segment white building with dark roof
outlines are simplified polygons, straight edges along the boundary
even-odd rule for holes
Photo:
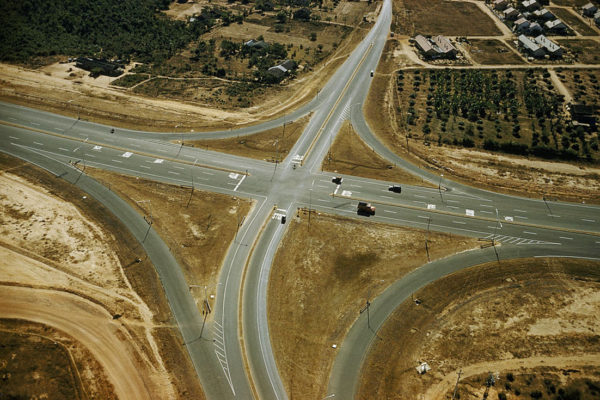
[[[598,9],[595,5],[590,2],[583,6],[582,7],[582,14],[585,16],[592,17],[598,10]]]
[[[534,22],[530,24],[528,30],[530,35],[535,36],[536,36],[541,33],[543,33],[543,29],[541,25],[539,23],[535,22]]]
[[[524,32],[528,30],[530,26],[530,22],[526,19],[524,18],[520,18],[514,22],[513,29],[517,32]]]
[[[544,49],[552,57],[562,57],[563,50],[560,46],[549,39],[545,35],[540,35],[534,38],[534,42]]]
[[[453,58],[457,56],[458,51],[448,38],[441,35],[432,37],[432,41],[436,46],[439,53],[444,57],[449,58]]]
[[[433,45],[427,38],[422,35],[417,35],[414,39],[417,47],[422,53],[425,56],[429,58],[434,57],[438,55],[438,52],[434,49]]]
[[[545,8],[541,8],[543,9],[533,11],[533,13],[536,17],[541,18],[545,20],[550,20],[555,18],[554,14],[552,12]]]
[[[567,27],[560,19],[556,19],[551,21],[547,21],[544,25],[545,28],[550,31],[556,32],[563,31],[567,29]]]
[[[537,44],[526,36],[522,34],[518,38],[519,43],[527,53],[533,57],[538,58],[542,58],[545,54],[545,50]]]
[[[516,18],[519,16],[519,12],[514,8],[513,7],[509,7],[503,11],[503,15],[505,19],[510,20],[518,19]]]
[[[530,11],[536,10],[540,8],[541,7],[537,0],[526,0],[521,3],[524,8]]]
[[[505,9],[509,6],[509,4],[507,0],[494,0],[493,5],[493,9],[501,11]]]

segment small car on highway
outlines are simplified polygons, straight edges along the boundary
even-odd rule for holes
[[[343,178],[338,176],[337,176],[332,179],[332,181],[333,183],[339,185],[343,182]]]
[[[389,186],[388,190],[395,193],[401,193],[401,189],[402,190],[400,185],[391,185],[393,186]]]

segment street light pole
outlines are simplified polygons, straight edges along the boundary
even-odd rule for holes
[[[443,177],[443,173],[442,175],[441,173],[440,178],[438,185],[438,189],[440,196],[442,200],[443,203],[443,197],[441,191],[441,184]]]

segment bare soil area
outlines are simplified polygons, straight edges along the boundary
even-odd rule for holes
[[[353,129],[350,122],[346,121],[342,126],[328,155],[323,162],[323,170],[337,173],[346,174],[413,185],[428,186],[433,186],[432,184],[417,177],[394,165],[390,164],[373,152],[360,138]]]
[[[135,262],[136,257],[143,257],[141,247],[116,218],[100,204],[69,184],[44,171],[5,155],[0,155],[0,219],[1,223],[0,256],[0,316],[3,330],[7,325],[6,319],[19,319],[47,327],[60,336],[69,338],[69,350],[81,380],[81,389],[74,385],[72,390],[82,390],[91,398],[186,398],[185,394],[193,394],[194,398],[204,398],[186,350],[182,348],[178,329],[174,326],[157,274],[149,261]],[[171,359],[186,367],[183,376],[170,372]],[[33,332],[16,326],[10,330],[22,335],[24,346]],[[166,330],[169,341],[161,342],[153,333],[158,326]],[[38,360],[21,357],[14,370],[33,368],[26,363]],[[47,387],[40,383],[33,390],[52,390],[52,385]],[[10,379],[11,371],[4,370],[6,378]],[[40,353],[40,360],[50,356]],[[5,356],[13,359],[14,352]]]
[[[597,194],[600,189],[600,169],[597,165],[584,163],[567,163],[547,161],[539,159],[497,154],[472,149],[438,146],[432,143],[428,146],[421,140],[409,140],[408,150],[406,143],[406,133],[399,128],[404,125],[404,120],[398,116],[397,107],[400,102],[400,92],[396,90],[396,75],[394,71],[397,65],[406,63],[405,55],[396,51],[394,41],[390,40],[386,45],[383,56],[373,80],[369,94],[363,111],[371,129],[391,150],[417,165],[443,174],[451,179],[471,185],[498,191],[530,197],[542,197],[596,203],[600,201]],[[581,88],[575,94],[590,101],[596,98],[596,91],[593,84],[594,71],[563,70],[557,72],[560,79],[564,81],[568,89]],[[577,73],[577,82],[573,77]],[[584,85],[589,81],[590,85]]]
[[[109,187],[147,219],[153,221],[152,228],[156,230],[168,245],[179,263],[200,311],[203,311],[203,301],[208,300],[212,308],[216,297],[218,276],[227,251],[234,238],[237,224],[248,214],[253,204],[250,200],[196,190],[192,193],[190,188],[160,183],[96,169],[86,168],[87,173]],[[205,300],[205,293],[209,298]]]
[[[285,158],[306,127],[311,115],[309,115],[292,122],[288,122],[283,126],[264,131],[253,135],[228,139],[212,140],[202,140],[185,142],[197,147],[200,147],[241,156],[270,161],[281,160]]]
[[[347,331],[359,314],[367,299],[375,297],[396,280],[427,262],[425,243],[426,231],[379,224],[366,224],[360,219],[341,218],[313,212],[310,219],[306,212],[292,219],[287,233],[276,254],[269,282],[268,300],[269,329],[273,349],[281,377],[290,398],[319,399],[325,396],[331,367],[336,353],[333,345],[342,343]],[[429,237],[430,255],[433,259],[477,247],[478,240],[451,235],[432,233]]]
[[[600,329],[600,271],[598,262],[569,259],[521,259],[484,264],[461,271],[434,282],[414,295],[422,301],[420,307],[411,301],[404,302],[390,317],[378,334],[384,340],[375,342],[365,361],[359,394],[359,398],[436,399],[450,399],[460,368],[462,373],[458,391],[461,399],[481,399],[485,389],[485,381],[491,371],[497,377],[495,386],[490,389],[490,399],[501,398],[498,393],[504,393],[509,399],[522,398],[537,398],[530,393],[540,390],[540,379],[547,373],[555,373],[556,377],[546,377],[548,390],[554,384],[556,393],[561,385],[568,385],[570,380],[591,377],[597,383],[600,372],[600,354],[597,346]],[[420,362],[427,362],[432,369],[424,375],[417,374],[416,368]],[[514,374],[513,379],[507,377],[508,372]],[[544,398],[549,395],[543,388]]]
[[[402,35],[413,36],[417,34],[430,35],[463,36],[492,36],[501,34],[494,21],[473,2],[462,1],[430,0],[396,0],[393,4],[394,9],[393,26],[394,31]]]

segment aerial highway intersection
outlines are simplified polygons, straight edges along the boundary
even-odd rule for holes
[[[0,150],[39,166],[76,185],[106,205],[143,244],[161,278],[166,294],[205,393],[209,399],[270,399],[287,399],[271,348],[267,319],[267,291],[270,268],[278,245],[286,231],[285,219],[293,216],[301,208],[381,222],[470,236],[488,241],[493,246],[430,263],[391,285],[371,306],[371,326],[377,329],[397,306],[419,288],[460,268],[495,260],[524,257],[578,257],[600,260],[600,206],[515,197],[462,185],[414,166],[388,150],[371,132],[362,114],[362,106],[390,29],[391,1],[385,0],[376,24],[314,100],[286,115],[288,122],[313,112],[310,122],[286,158],[279,164],[230,155],[174,143],[182,134],[141,132],[106,126],[0,102]],[[85,174],[84,165],[158,181],[252,199],[257,203],[244,221],[227,255],[220,274],[214,318],[204,329],[204,340],[199,340],[202,318],[191,296],[180,268],[166,245],[137,212],[111,191]],[[400,194],[388,189],[396,183],[348,176],[334,182],[332,174],[322,172],[321,165],[341,124],[350,119],[361,138],[382,157],[431,183],[431,187],[402,185]],[[331,375],[328,393],[342,399],[352,398],[356,388],[347,382],[357,382],[362,361],[373,339],[363,319],[358,319],[341,345]],[[186,139],[221,138],[248,135],[282,125],[286,120],[279,118],[255,126],[217,132],[186,134]],[[374,215],[357,215],[358,202],[372,203],[376,208]],[[240,343],[239,331],[243,333],[244,348]]]

